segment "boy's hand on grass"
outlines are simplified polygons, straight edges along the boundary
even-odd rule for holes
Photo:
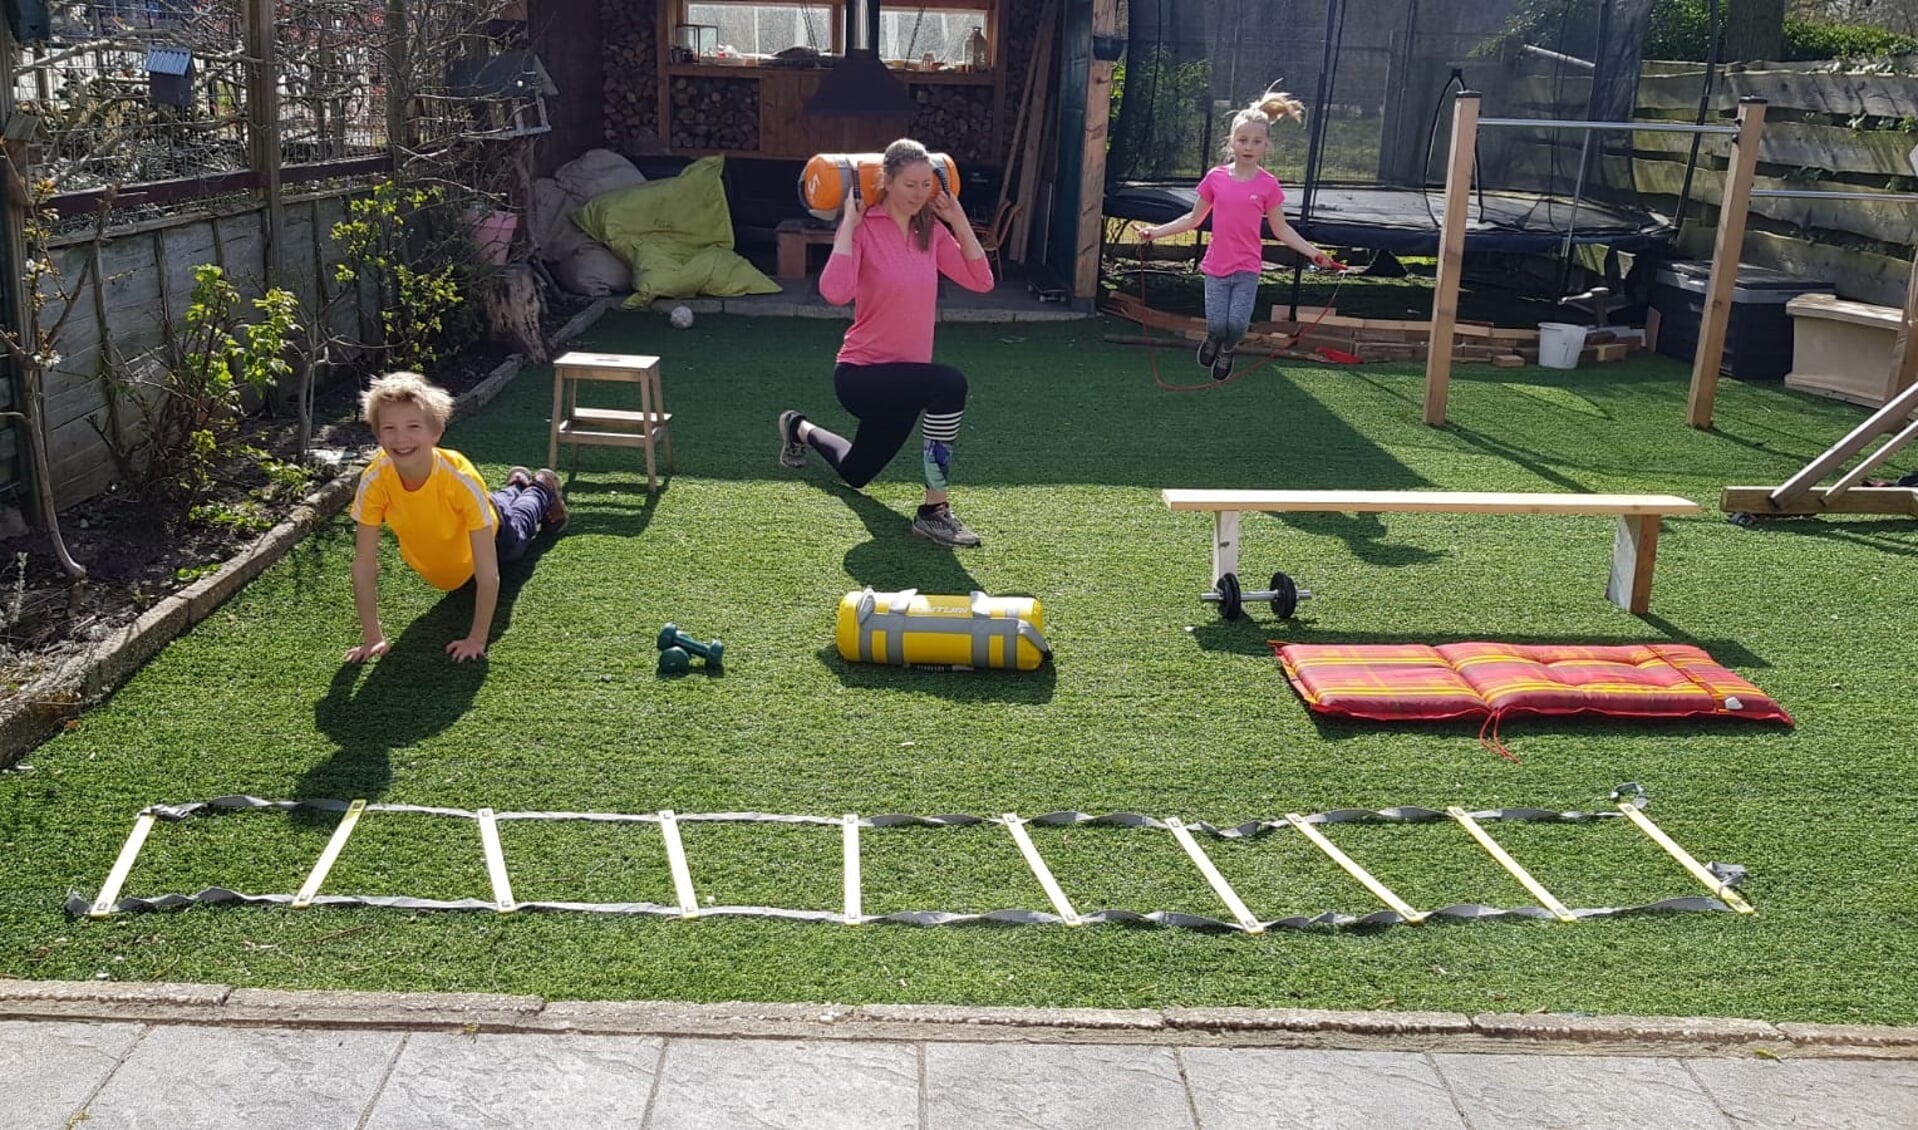
[[[447,645],[446,650],[455,663],[485,658],[487,642],[485,638],[464,637],[453,641]]]
[[[382,638],[372,643],[360,645],[349,649],[343,654],[343,661],[355,664],[360,664],[366,661],[388,653],[390,649],[390,644]]]

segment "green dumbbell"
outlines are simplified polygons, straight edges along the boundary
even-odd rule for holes
[[[677,674],[687,672],[690,667],[690,658],[688,652],[676,646],[667,648],[661,652],[659,662],[659,672],[663,674]]]
[[[676,648],[681,649],[689,655],[700,657],[708,667],[717,668],[723,666],[724,643],[717,639],[705,642],[700,641],[683,633],[675,624],[667,623],[661,630],[657,638],[657,646],[663,652]]]

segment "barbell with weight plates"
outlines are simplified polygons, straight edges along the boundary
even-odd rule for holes
[[[1272,576],[1269,590],[1244,592],[1235,573],[1226,573],[1220,577],[1213,591],[1200,595],[1203,602],[1219,604],[1222,617],[1234,621],[1240,617],[1247,602],[1269,601],[1276,616],[1282,620],[1292,618],[1300,601],[1312,598],[1312,591],[1298,587],[1291,577],[1282,572],[1275,572]]]

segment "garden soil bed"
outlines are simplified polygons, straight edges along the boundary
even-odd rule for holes
[[[258,466],[243,458],[222,469],[204,503],[225,514],[247,513],[245,524],[195,522],[182,514],[157,514],[120,487],[61,512],[59,524],[70,556],[88,575],[75,584],[62,571],[47,532],[15,528],[0,537],[0,705],[37,677],[129,625],[146,611],[234,557],[297,509],[330,473],[322,466],[305,486],[260,499],[255,492],[268,481]],[[371,449],[372,435],[358,417],[358,396],[366,375],[340,373],[316,394],[312,447],[316,452],[337,451],[348,461]],[[503,346],[483,345],[434,366],[432,378],[456,396],[479,385],[512,354]],[[297,425],[290,409],[248,419],[243,441],[286,461],[296,456]],[[550,337],[591,304],[591,298],[550,297],[542,328]]]

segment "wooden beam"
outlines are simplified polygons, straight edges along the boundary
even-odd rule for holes
[[[1059,20],[1059,6],[1055,0],[1048,0],[1032,62],[1028,88],[1031,97],[1028,103],[1028,120],[1025,124],[1022,151],[1018,158],[1019,187],[1015,200],[1020,208],[1011,225],[1009,245],[1002,249],[1002,256],[1016,262],[1025,262],[1032,214],[1037,194],[1043,143],[1045,139],[1048,101],[1047,92],[1051,89],[1052,61]]]
[[[1085,114],[1086,126],[1081,171],[1080,201],[1072,292],[1075,298],[1088,299],[1097,297],[1102,237],[1103,201],[1114,63],[1094,58],[1090,61]],[[1118,0],[1093,0],[1092,35],[1096,38],[1118,34]]]
[[[250,162],[258,175],[265,206],[262,229],[265,287],[280,286],[284,271],[283,234],[286,228],[282,187],[282,160],[279,68],[275,52],[275,0],[248,0],[245,10],[246,39],[252,60],[246,65]]]
[[[1451,346],[1457,319],[1457,300],[1463,261],[1466,217],[1481,101],[1478,92],[1462,91],[1456,97],[1441,230],[1441,247],[1433,301],[1423,420],[1428,426],[1440,427],[1445,424],[1452,356]]]
[[[1798,493],[1788,501],[1773,500],[1774,488],[1762,486],[1727,486],[1721,493],[1719,508],[1728,513],[1743,513],[1764,516],[1801,516],[1838,513],[1855,514],[1918,516],[1918,489],[1899,487],[1853,487],[1835,495],[1824,487],[1815,487]]]
[[[1687,423],[1694,428],[1709,430],[1734,294],[1750,196],[1762,138],[1766,102],[1759,98],[1741,99],[1736,120],[1740,130],[1733,141],[1703,311],[1688,401]]]

